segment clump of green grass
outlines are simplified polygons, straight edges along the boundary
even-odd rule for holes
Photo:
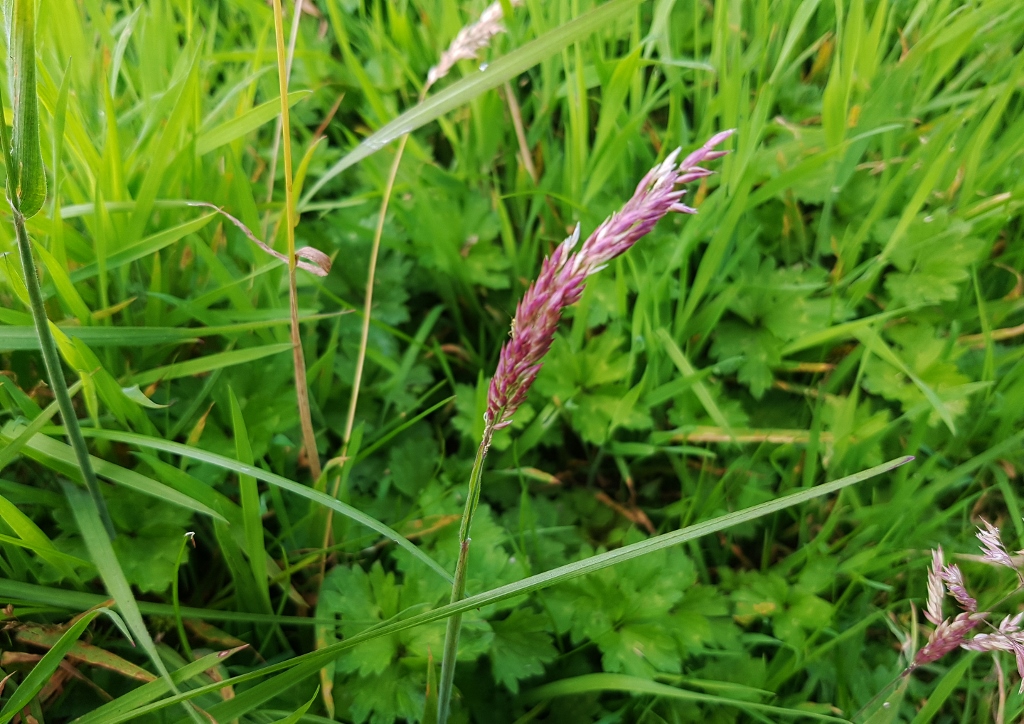
[[[138,6],[51,0],[39,5],[37,43],[40,144],[52,190],[43,211],[27,221],[47,314],[62,335],[75,406],[117,537],[99,550],[101,522],[66,503],[61,481],[79,469],[46,386],[35,328],[13,256],[0,265],[0,598],[14,627],[3,649],[39,655],[28,639],[114,597],[124,620],[154,641],[150,659],[104,619],[88,620],[91,642],[114,667],[75,663],[84,679],[59,679],[27,696],[34,717],[101,722],[140,720],[186,700],[219,721],[325,717],[343,721],[423,721],[435,691],[447,617],[463,615],[451,719],[490,721],[834,720],[853,716],[904,669],[892,631],[906,631],[927,587],[921,552],[940,545],[954,557],[981,516],[999,526],[1010,549],[1024,533],[1018,492],[1024,388],[1021,335],[1022,22],[1014,0],[878,2],[524,3],[479,62],[461,61],[444,86],[421,101],[424,78],[459,30],[485,8],[435,0],[376,7],[326,0],[300,17],[286,94],[294,168],[287,174],[272,161],[282,106],[275,13],[262,3],[212,7],[183,0],[158,0]],[[689,197],[700,212],[683,226],[668,222],[589,283],[512,425],[494,435],[474,523],[465,600],[449,604],[465,481],[484,428],[488,382],[517,302],[545,257],[576,223],[593,229],[668,150],[737,127],[737,150]],[[991,678],[991,659],[967,654],[922,665],[877,715],[905,721],[1018,719],[1024,698]],[[194,202],[221,208],[290,260],[292,247],[315,247],[335,261],[328,277],[293,276],[225,217]],[[299,463],[304,434],[296,399],[293,328],[306,361],[311,425],[326,464],[316,479]],[[399,138],[406,148],[381,230],[372,309],[363,311],[371,249]],[[5,703],[46,678],[6,662]],[[907,454],[917,460],[862,486],[854,474]],[[974,591],[1001,590],[998,570],[966,570]],[[359,348],[366,349],[358,409],[347,426]],[[131,666],[170,670],[174,683],[130,679]],[[0,253],[16,251],[13,225],[0,227]],[[87,627],[69,625],[57,653]]]

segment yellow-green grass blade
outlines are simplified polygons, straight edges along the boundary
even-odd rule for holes
[[[203,132],[196,140],[196,151],[198,155],[202,156],[247,134],[274,119],[280,112],[281,105],[279,99],[275,98],[251,109],[239,116],[224,122],[208,131]],[[287,98],[289,107],[293,106],[301,100],[311,94],[311,90],[297,90],[289,93]]]

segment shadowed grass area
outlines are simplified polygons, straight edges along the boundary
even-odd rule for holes
[[[1017,0],[686,0],[558,0],[505,8],[507,30],[418,101],[428,69],[484,4],[436,0],[391,3],[305,2],[288,86],[296,238],[288,242],[283,163],[272,160],[281,101],[273,9],[263,2],[49,0],[39,5],[36,51],[41,151],[50,193],[27,227],[75,406],[117,537],[98,548],[98,518],[68,504],[62,486],[82,479],[61,431],[39,351],[11,222],[0,223],[0,597],[6,608],[0,697],[50,721],[178,721],[185,700],[220,721],[422,722],[444,643],[444,618],[463,611],[451,722],[648,722],[813,720],[1016,721],[1024,712],[1011,657],[953,652],[890,688],[928,632],[915,614],[927,599],[928,550],[940,544],[965,571],[983,610],[1014,613],[1013,572],[978,562],[973,535],[982,518],[1000,526],[1008,549],[1024,548],[1020,493],[1024,412],[1024,175],[1024,19]],[[494,435],[474,527],[464,602],[448,605],[466,483],[484,426],[487,386],[517,303],[547,254],[580,222],[584,237],[628,198],[644,173],[679,145],[687,153],[722,128],[738,128],[730,154],[683,199],[700,213],[667,220],[595,278],[566,318],[516,423]],[[309,245],[332,257],[326,278],[297,270],[297,308],[314,438],[325,475],[314,480],[303,446],[291,356],[288,265],[266,254],[228,219],[188,201],[220,207],[279,252]],[[341,458],[361,331],[366,272],[380,205],[400,135],[410,133],[384,225],[356,424]],[[114,658],[60,668],[22,632],[60,624],[57,650],[78,651],[76,617],[108,600],[152,642],[133,649],[111,617],[90,618],[86,642]],[[916,460],[854,486],[846,477],[910,454]],[[146,668],[156,680],[131,679],[129,665]]]

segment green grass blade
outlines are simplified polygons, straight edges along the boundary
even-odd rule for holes
[[[102,604],[108,598],[97,594],[59,589],[0,578],[0,598],[6,601],[14,601],[72,611],[78,611]],[[187,619],[253,624],[278,624],[304,627],[318,625],[332,625],[337,622],[331,619],[239,612],[181,606],[180,610],[182,618]],[[172,605],[139,600],[139,608],[144,614],[173,618],[176,612]]]
[[[202,156],[247,134],[274,119],[280,112],[281,103],[277,97],[251,109],[240,116],[224,122],[212,129],[201,134],[196,141],[196,151],[198,155]],[[305,97],[311,95],[312,91],[308,90],[290,91],[287,98],[289,107],[293,106]]]
[[[687,378],[697,375],[697,371],[692,365],[666,329],[662,328],[656,330],[659,338],[662,342],[669,357],[682,375]],[[694,382],[692,386],[695,393],[702,405],[717,425],[723,428],[727,433],[731,431],[728,421],[703,382],[698,380]]]
[[[203,374],[213,370],[251,362],[291,350],[291,343],[282,343],[225,352],[201,357],[185,362],[160,367],[133,375],[132,383],[140,386],[162,381]]]
[[[319,688],[317,688],[312,697],[303,705],[299,707],[296,711],[289,715],[273,722],[273,724],[298,724],[298,722],[302,721],[304,716],[311,706],[319,693]]]
[[[177,691],[146,627],[137,603],[107,535],[94,501],[87,493],[68,483],[62,482],[63,488],[92,561],[98,570],[108,593],[114,600],[131,634],[149,657],[159,675],[165,679],[172,690]]]
[[[831,722],[846,722],[848,720],[803,710],[796,710],[686,690],[649,680],[623,674],[599,673],[566,678],[540,687],[526,694],[527,701],[534,702],[565,696],[594,694],[608,691],[623,692],[641,696],[650,696],[696,702],[767,713],[780,717]]]
[[[158,699],[169,691],[167,681],[161,678],[143,685],[97,708],[85,715],[74,720],[74,724],[101,724],[111,717],[123,714]],[[240,647],[208,654],[172,672],[170,678],[175,684],[182,684],[198,676],[217,665],[222,663],[229,657],[246,647]]]
[[[58,328],[69,337],[80,339],[90,347],[141,347],[168,344],[191,344],[204,337],[221,336],[229,337],[251,331],[287,325],[290,321],[286,315],[282,317],[214,326],[188,327],[87,327],[63,326]],[[30,325],[0,325],[0,352],[40,350],[34,327]],[[311,314],[300,317],[300,322],[315,321],[335,316],[334,314]]]
[[[213,518],[222,521],[226,520],[218,512],[198,501],[146,476],[97,457],[90,456],[89,459],[97,475],[117,484]],[[25,454],[71,478],[80,479],[80,473],[77,468],[75,455],[71,447],[43,434],[36,434],[24,444]],[[0,439],[5,443],[10,443],[19,437],[24,428],[10,423],[0,430]]]
[[[250,475],[238,474],[245,543],[245,548],[259,596],[267,611],[271,610],[269,591],[267,580],[266,555],[264,544],[264,534],[257,483],[256,479]],[[236,456],[240,462],[250,466],[254,463],[253,455],[244,419],[234,391],[229,386],[229,395]]]
[[[75,288],[65,268],[67,263],[63,264],[42,245],[36,242],[35,249],[42,261],[44,269],[49,273],[58,294],[81,324],[88,324],[91,318],[90,311],[81,296]]]
[[[896,368],[910,379],[918,388],[949,429],[951,433],[956,434],[956,426],[949,409],[934,390],[917,375],[910,368],[872,328],[868,327],[858,331],[857,336],[868,350]]]
[[[223,720],[240,716],[281,691],[316,673],[324,664],[335,659],[340,652],[367,641],[429,623],[446,619],[454,615],[527,594],[598,571],[786,509],[832,493],[892,470],[914,459],[906,456],[810,489],[805,489],[759,505],[748,508],[563,566],[400,620],[370,629],[326,648],[277,664],[184,694],[133,712],[131,716],[138,716],[228,685],[236,685],[271,673],[284,672],[259,687],[252,688],[209,710],[211,715]],[[109,724],[127,721],[132,717],[113,719]]]
[[[19,433],[17,437],[0,449],[0,472],[15,459],[23,446],[49,422],[58,411],[58,404],[54,401],[42,411]],[[69,388],[69,394],[74,396],[81,387],[81,381]]]
[[[417,129],[448,112],[466,104],[483,93],[508,81],[573,43],[579,41],[608,22],[639,4],[640,0],[612,0],[585,13],[579,17],[553,30],[490,64],[485,71],[472,74],[415,106],[365,139],[321,176],[300,201],[300,212],[325,184],[343,171],[379,150],[392,141]]]
[[[214,465],[233,472],[248,475],[327,507],[391,540],[430,568],[450,584],[452,580],[451,574],[403,536],[381,522],[352,507],[327,495],[275,474],[221,455],[185,445],[133,433],[94,429],[87,429],[82,432],[87,437],[114,440],[146,448],[167,452]]]
[[[21,540],[14,545],[23,545],[32,550],[42,559],[55,568],[62,577],[78,582],[78,577],[75,573],[73,566],[86,562],[62,552],[57,548],[43,530],[36,525],[28,516],[6,498],[0,495],[0,516],[7,525]]]
[[[70,86],[70,60],[63,74],[55,108],[53,112],[52,131],[52,167],[54,191],[52,200],[50,242],[52,253],[62,267],[67,267],[67,260],[65,252],[61,200],[61,162],[64,145],[64,135]]]
[[[218,215],[211,213],[174,227],[169,228],[142,239],[106,257],[104,268],[107,273],[130,263],[146,257],[160,250],[201,229]],[[99,263],[91,263],[68,274],[71,280],[76,283],[100,275],[101,267]]]

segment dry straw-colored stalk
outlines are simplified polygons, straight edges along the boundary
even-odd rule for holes
[[[322,473],[311,417],[306,371],[298,318],[297,283],[298,260],[295,251],[295,228],[297,221],[293,188],[290,121],[288,101],[288,80],[287,57],[285,46],[281,0],[273,0],[281,111],[282,144],[285,188],[285,217],[286,229],[290,320],[290,335],[292,344],[297,403],[303,440],[303,446],[313,479],[317,481]]]

